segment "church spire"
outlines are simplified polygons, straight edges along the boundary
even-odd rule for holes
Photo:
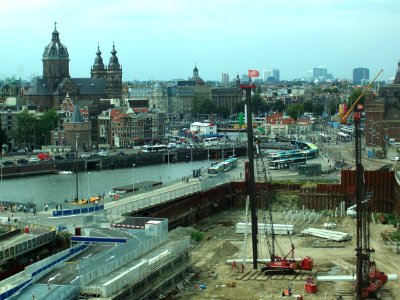
[[[57,30],[57,22],[54,22],[54,31],[52,33],[52,42],[60,42],[59,36],[59,32]]]
[[[101,56],[102,52],[100,50],[99,45],[98,43],[98,48],[96,53],[96,57],[94,62],[93,69],[99,70],[103,70],[104,69],[104,65],[103,60]]]
[[[113,41],[113,47],[111,52],[112,56],[110,58],[108,66],[109,69],[120,69],[120,65],[118,61],[118,57],[116,56],[117,52],[115,49],[115,45]]]

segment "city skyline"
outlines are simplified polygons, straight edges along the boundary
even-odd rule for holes
[[[70,59],[70,77],[89,77],[99,43],[104,61],[107,65],[114,42],[123,71],[123,80],[169,80],[179,78],[186,79],[192,76],[192,69],[197,65],[200,77],[206,80],[221,80],[221,73],[228,73],[231,80],[238,75],[247,74],[247,69],[255,69],[261,72],[265,70],[279,69],[281,80],[291,80],[306,77],[314,67],[324,67],[336,78],[345,78],[351,80],[353,68],[362,67],[370,69],[371,79],[382,67],[384,71],[379,80],[395,77],[399,55],[400,42],[395,38],[399,20],[400,5],[394,0],[343,1],[318,1],[314,0],[298,1],[282,0],[224,1],[205,1],[197,3],[182,0],[139,2],[126,0],[108,1],[83,1],[72,0],[62,6],[58,1],[50,0],[31,1],[18,0],[10,2],[5,1],[0,12],[0,23],[2,27],[3,46],[0,50],[0,78],[11,77],[29,79],[33,76],[42,76],[42,56],[44,48],[50,41],[55,21],[61,42],[68,48]]]

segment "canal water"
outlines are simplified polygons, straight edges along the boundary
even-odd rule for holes
[[[140,167],[119,169],[84,172],[80,172],[78,176],[78,192],[79,198],[86,198],[88,194],[94,196],[101,194],[106,194],[114,189],[113,188],[132,184],[134,180],[136,183],[146,181],[161,181],[165,183],[175,180],[180,180],[184,176],[192,176],[192,170],[206,169],[212,161],[203,160],[205,161],[199,161],[175,163],[145,166]],[[31,203],[35,203],[39,211],[42,210],[46,203],[54,205],[64,203],[65,199],[72,201],[76,196],[76,174],[67,175],[53,174],[47,175],[6,179],[2,180],[0,195],[1,201],[26,204]]]

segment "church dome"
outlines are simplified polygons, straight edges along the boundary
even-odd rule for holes
[[[205,81],[200,77],[199,77],[198,73],[198,69],[196,65],[193,70],[193,76],[190,80],[195,82],[195,85],[205,85]]]
[[[63,45],[60,41],[59,37],[59,33],[56,28],[56,22],[55,24],[55,28],[53,32],[52,33],[52,39],[50,43],[45,47],[43,55],[43,59],[51,59],[58,58],[56,59],[62,58],[69,59],[69,55],[67,49],[67,47]]]

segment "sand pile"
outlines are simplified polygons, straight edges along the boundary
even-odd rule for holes
[[[196,248],[192,253],[193,260],[196,262],[193,268],[195,272],[199,272],[207,270],[211,268],[218,263],[225,262],[226,258],[236,253],[239,249],[228,241],[212,239],[203,243],[201,252],[196,252]]]

